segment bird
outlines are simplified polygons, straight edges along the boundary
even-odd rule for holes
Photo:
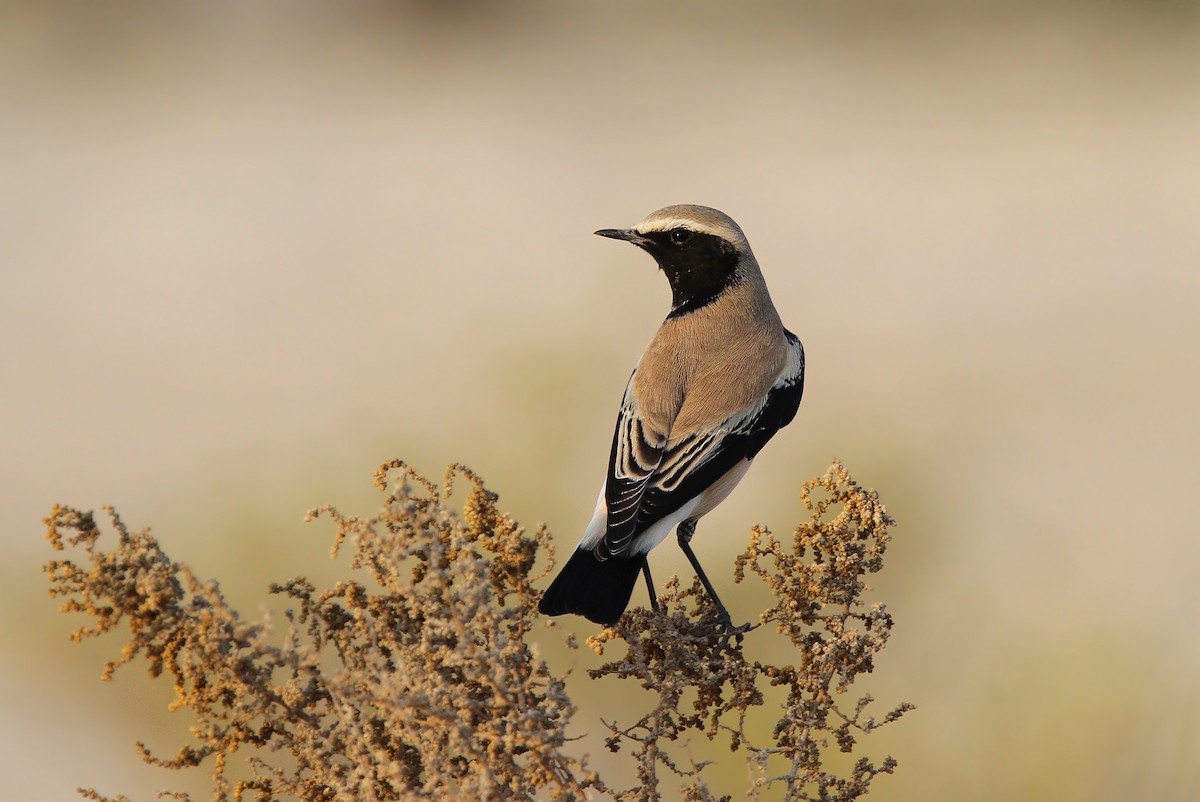
[[[592,517],[578,545],[538,602],[540,612],[549,616],[576,614],[603,626],[614,626],[628,607],[640,573],[645,579],[652,609],[660,610],[646,556],[675,529],[677,541],[718,611],[718,621],[727,631],[738,631],[690,547],[699,519],[720,504],[743,478],[752,462],[771,437],[794,419],[802,397],[805,371],[804,349],[799,339],[785,328],[775,308],[756,259],[741,228],[727,214],[706,206],[683,204],[660,208],[630,229],[599,229],[595,235],[631,243],[651,255],[671,286],[671,309],[630,375],[619,410],[606,472]]]

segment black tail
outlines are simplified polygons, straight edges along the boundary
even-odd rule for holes
[[[581,615],[595,623],[610,627],[617,622],[628,605],[639,574],[646,559],[645,555],[628,558],[614,556],[602,561],[597,559],[591,550],[581,549],[575,551],[539,601],[539,612],[552,616],[570,613]]]

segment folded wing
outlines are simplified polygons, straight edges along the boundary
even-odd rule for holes
[[[714,426],[671,443],[669,433],[655,431],[639,416],[630,377],[614,434],[605,493],[608,529],[593,551],[600,560],[627,553],[638,535],[706,490],[743,460],[752,460],[771,437],[794,418],[803,392],[804,356],[799,340],[788,331],[789,359],[773,386],[759,402],[736,412]]]

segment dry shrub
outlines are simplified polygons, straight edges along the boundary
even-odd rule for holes
[[[685,799],[713,800],[699,776],[705,765],[680,766],[664,749],[691,729],[711,739],[728,734],[731,750],[744,752],[752,768],[751,799],[760,799],[763,791],[777,786],[786,800],[854,800],[866,793],[876,775],[893,772],[896,762],[889,756],[877,766],[863,756],[844,777],[827,770],[829,749],[852,753],[859,733],[867,733],[900,717],[913,706],[902,703],[877,721],[865,712],[873,699],[864,694],[850,708],[838,701],[859,674],[873,671],[873,657],[885,646],[894,622],[883,604],[864,606],[865,575],[880,571],[892,521],[875,492],[859,487],[837,461],[824,475],[803,485],[801,497],[812,518],[798,526],[787,543],[759,526],[752,531],[747,551],[736,559],[736,581],[745,581],[747,571],[764,581],[776,603],[761,614],[758,626],[748,634],[719,637],[712,626],[718,611],[697,580],[682,592],[673,577],[659,597],[662,614],[637,609],[588,642],[601,655],[610,641],[627,643],[626,655],[590,672],[594,678],[609,676],[634,680],[659,696],[656,707],[631,726],[610,725],[609,749],[631,745],[638,769],[638,786],[619,795],[623,799],[660,798],[659,768],[686,779]],[[797,658],[795,664],[773,664],[745,658],[743,638],[756,636],[758,627],[771,628],[788,639],[794,648],[770,650]],[[765,701],[761,685],[785,689],[786,696],[767,745],[747,727],[747,714]]]
[[[752,573],[768,585],[776,602],[748,637],[765,636],[771,627],[794,645],[795,664],[771,665],[744,658],[741,636],[718,638],[711,623],[716,611],[697,585],[682,591],[673,578],[663,591],[661,615],[639,608],[589,641],[599,654],[620,640],[627,653],[589,673],[634,681],[658,695],[656,707],[630,726],[610,725],[609,749],[631,751],[638,784],[624,791],[607,786],[568,747],[566,729],[575,710],[562,681],[526,642],[530,630],[545,623],[536,612],[535,557],[551,547],[544,527],[530,535],[496,507],[497,496],[464,466],[451,466],[440,488],[394,460],[375,475],[386,504],[371,517],[346,517],[329,506],[309,513],[337,523],[334,556],[349,543],[353,568],[365,570],[370,582],[344,580],[321,592],[302,577],[270,588],[290,600],[287,631],[274,637],[265,623],[248,623],[224,601],[215,582],[200,582],[185,565],[171,561],[147,531],[131,533],[112,509],[105,508],[118,540],[114,551],[100,548],[101,531],[92,514],[56,506],[46,523],[52,547],[81,549],[85,560],[48,563],[52,596],[65,598],[62,610],[92,616],[71,638],[78,640],[126,627],[130,636],[119,657],[105,665],[104,677],[142,655],[152,676],[171,676],[177,694],[171,708],[189,708],[197,719],[192,741],[165,759],[137,744],[146,762],[180,770],[211,760],[214,800],[661,799],[712,800],[700,776],[705,765],[680,762],[667,747],[692,730],[711,739],[724,733],[755,769],[751,799],[774,787],[788,800],[852,800],[865,793],[876,775],[893,771],[891,757],[877,766],[862,757],[846,778],[829,773],[824,757],[830,748],[851,752],[857,736],[899,717],[909,706],[900,705],[878,722],[866,715],[867,696],[847,710],[836,701],[885,644],[893,621],[881,605],[863,606],[864,575],[880,569],[890,520],[873,492],[860,489],[837,462],[824,476],[805,485],[802,497],[813,515],[786,544],[755,528],[747,551],[737,559],[737,581]],[[747,712],[763,704],[762,684],[783,688],[787,695],[768,745],[747,727]],[[460,512],[449,501],[457,476],[470,484]],[[245,760],[235,772],[230,760],[241,750]],[[87,788],[88,799],[107,799]]]

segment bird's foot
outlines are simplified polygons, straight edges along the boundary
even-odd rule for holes
[[[718,639],[722,650],[728,649],[731,639],[737,636],[740,642],[740,636],[752,629],[753,625],[748,622],[738,626],[732,625],[732,620],[727,611],[722,610],[720,615],[710,622],[716,630],[713,634],[714,638]]]

